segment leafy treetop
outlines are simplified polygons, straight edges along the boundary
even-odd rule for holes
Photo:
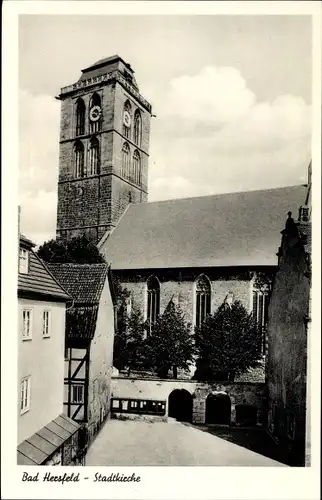
[[[40,258],[46,262],[57,263],[71,263],[86,264],[103,263],[105,262],[104,257],[100,254],[98,249],[86,234],[75,237],[67,241],[62,239],[57,240],[53,239],[44,243],[38,250],[37,253]]]

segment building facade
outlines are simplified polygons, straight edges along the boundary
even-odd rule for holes
[[[114,228],[129,203],[139,203],[147,201],[149,145],[151,106],[139,92],[133,69],[118,56],[113,56],[102,60],[83,70],[78,82],[61,89],[59,97],[61,104],[60,147],[59,166],[57,226],[57,237],[67,239],[85,232],[96,244],[106,232]]]
[[[303,466],[305,462],[306,435],[310,427],[306,413],[309,404],[307,388],[307,353],[310,321],[311,259],[311,178],[309,169],[309,181],[306,196],[302,202],[297,219],[293,219],[290,211],[283,231],[279,255],[278,269],[274,281],[272,294],[269,308],[268,337],[269,348],[267,362],[268,406],[268,430],[295,465]]]
[[[114,324],[114,307],[115,301],[110,271],[108,264],[48,264],[50,271],[60,284],[66,289],[73,300],[73,305],[67,310],[66,317],[65,363],[64,378],[64,410],[67,416],[79,424],[85,424],[87,431],[87,445],[91,442],[110,412],[110,399],[113,358]]]
[[[64,347],[66,303],[71,299],[52,277],[43,263],[32,250],[34,244],[24,236],[20,236],[18,283],[18,323],[19,327],[18,354],[18,464],[31,465],[70,464],[78,452],[78,436],[79,426],[75,424],[63,414]]]
[[[265,326],[267,322],[269,287],[277,266],[276,249],[278,245],[278,230],[282,220],[279,209],[298,206],[306,190],[301,185],[295,187],[173,200],[130,206],[115,229],[101,240],[98,246],[102,254],[109,258],[113,271],[123,287],[130,292],[130,305],[141,312],[142,318],[153,323],[172,301],[179,304],[192,331],[203,322],[207,314],[213,314],[224,301],[240,301],[248,311],[252,312],[263,332],[262,353],[266,352]],[[265,208],[261,202],[265,196]]]

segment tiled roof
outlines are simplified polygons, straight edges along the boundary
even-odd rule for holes
[[[17,446],[17,465],[41,465],[68,439],[79,430],[80,426],[70,418],[63,414],[62,414]]]
[[[277,252],[280,245],[280,232],[285,224],[285,219],[288,211],[296,213],[305,200],[306,186],[294,186],[265,190],[242,192],[130,205],[116,227],[109,236],[104,236],[98,246],[101,252],[108,257],[113,270],[221,266],[277,266]]]
[[[62,286],[60,286],[48,270],[45,265],[31,249],[29,252],[29,268],[27,274],[18,273],[18,295],[25,294],[38,294],[66,301],[71,299]]]
[[[55,278],[64,288],[72,298],[75,304],[93,305],[98,303],[108,274],[108,265],[103,263],[99,264],[73,264],[71,263],[59,264],[47,263],[48,268]]]
[[[97,316],[98,312],[98,305],[83,306],[75,304],[75,306],[67,310],[66,317],[66,339],[74,339],[93,340],[95,333]]]

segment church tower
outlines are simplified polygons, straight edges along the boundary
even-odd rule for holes
[[[63,88],[58,98],[61,102],[60,145],[58,191],[57,228],[57,237],[68,239],[86,232],[96,244],[104,234],[114,228],[129,203],[147,202],[148,167],[151,106],[141,95],[131,66],[117,55],[102,60],[83,70],[78,82]]]

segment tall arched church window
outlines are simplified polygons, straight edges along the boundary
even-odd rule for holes
[[[84,177],[85,172],[84,165],[84,147],[81,141],[76,141],[74,145],[74,155],[75,173],[75,178]]]
[[[130,157],[130,149],[128,144],[126,143],[123,144],[122,153],[122,169],[121,173],[123,177],[127,178],[129,177]]]
[[[151,331],[151,326],[156,322],[160,312],[160,284],[158,280],[155,276],[151,276],[147,282],[147,320],[150,327],[150,333]]]
[[[133,156],[133,162],[132,169],[133,175],[132,173],[133,178],[131,180],[136,184],[140,184],[141,182],[141,163],[139,151],[135,150]]]
[[[142,134],[142,121],[140,112],[137,109],[134,116],[134,141],[139,147],[141,146]]]
[[[99,142],[97,138],[93,137],[90,141],[89,148],[88,175],[94,175],[98,174],[99,166]]]
[[[205,275],[201,275],[196,281],[196,303],[195,320],[195,324],[197,327],[201,326],[207,315],[211,313],[211,286],[209,280]]]
[[[122,116],[123,121],[123,125],[122,130],[123,134],[126,138],[130,138],[131,136],[131,105],[129,101],[127,100],[124,105],[123,112],[123,118]]]
[[[85,132],[85,105],[83,99],[79,98],[77,101],[76,106],[76,136],[83,135]]]
[[[101,129],[101,116],[102,112],[101,107],[101,100],[99,95],[95,93],[92,97],[90,101],[89,114],[90,133],[95,133],[100,131]]]

